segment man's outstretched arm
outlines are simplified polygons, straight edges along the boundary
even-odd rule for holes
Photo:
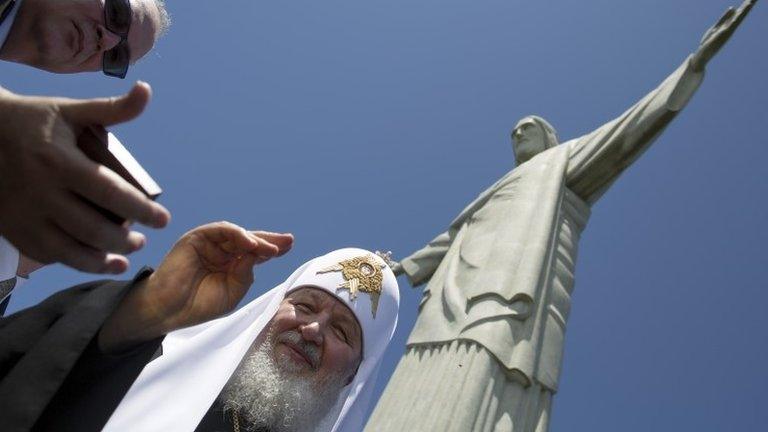
[[[286,253],[293,244],[293,235],[258,231],[249,231],[228,222],[219,222],[201,226],[190,231],[180,238],[154,273],[131,289],[104,324],[98,336],[99,346],[103,352],[120,352],[178,329],[194,325],[213,319],[232,311],[248,290],[253,281],[253,269],[255,265]]]

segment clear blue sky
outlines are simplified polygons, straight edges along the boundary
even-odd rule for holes
[[[97,75],[58,76],[10,64],[0,64],[1,85],[19,93],[90,97],[122,93],[138,78],[152,84],[155,96],[143,117],[113,129],[166,190],[160,200],[173,212],[173,223],[163,231],[150,231],[147,249],[132,256],[131,274],[145,264],[156,264],[180,234],[199,224],[224,218],[248,227],[294,232],[297,241],[291,254],[261,267],[247,301],[276,284],[307,259],[344,245],[393,250],[396,257],[407,255],[438,234],[469,201],[514,165],[508,132],[518,119],[533,112],[550,120],[564,140],[586,133],[622,112],[675,69],[729,4],[727,0],[568,1],[470,0],[312,1],[270,2],[241,0],[224,2],[168,2],[175,23],[167,37],[121,81]],[[582,238],[560,390],[554,404],[552,431],[761,430],[768,421],[768,313],[767,143],[764,128],[768,121],[768,5],[759,2],[740,30],[710,66],[704,84],[688,106],[656,143],[593,208],[593,215]],[[10,311],[34,304],[58,289],[95,277],[54,266],[37,273],[14,299]],[[413,322],[420,293],[402,280],[401,320],[382,372],[388,376],[396,365]]]

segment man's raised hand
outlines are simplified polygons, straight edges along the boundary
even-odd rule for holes
[[[108,126],[133,119],[143,111],[151,96],[150,86],[138,82],[128,94],[120,97],[84,100],[16,95],[0,88],[0,110],[3,120],[0,124],[0,232],[25,255],[42,263],[59,262],[83,271],[98,273],[119,273],[127,270],[128,260],[124,255],[140,249],[146,243],[143,235],[110,221],[95,209],[92,203],[126,219],[157,228],[167,225],[171,216],[166,209],[152,201],[114,172],[90,160],[78,149],[76,139],[85,128],[92,125]]]
[[[283,254],[292,248],[293,235],[258,231],[250,231],[228,222],[218,222],[201,226],[190,231],[180,238],[154,273],[130,292],[104,326],[98,338],[103,350],[113,351],[160,336],[174,330],[204,322],[232,311],[245,294],[253,281],[253,266]]]

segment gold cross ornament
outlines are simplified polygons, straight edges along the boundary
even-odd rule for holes
[[[350,293],[350,299],[354,300],[357,296],[358,292],[364,292],[369,294],[371,299],[371,311],[375,320],[379,297],[382,289],[383,274],[381,270],[386,266],[378,263],[373,255],[369,254],[344,260],[335,265],[319,270],[317,274],[340,271],[345,281],[338,286],[337,289],[348,289]]]

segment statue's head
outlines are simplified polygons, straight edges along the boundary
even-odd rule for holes
[[[513,148],[518,165],[523,163],[529,160],[536,155],[544,151],[557,145],[558,141],[555,129],[545,119],[532,115],[523,118],[517,123],[512,132]]]

